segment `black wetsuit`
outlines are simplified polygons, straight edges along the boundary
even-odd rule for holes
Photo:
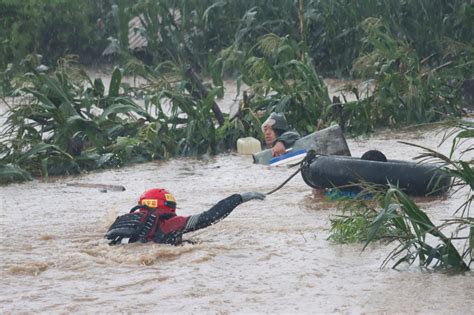
[[[188,217],[168,214],[160,215],[156,213],[156,209],[152,209],[142,206],[135,207],[131,213],[118,217],[107,233],[105,237],[111,240],[111,244],[115,244],[120,242],[124,239],[128,239],[128,242],[142,242],[153,241],[157,243],[170,244],[176,245],[182,243],[182,237],[184,233],[192,232],[209,226],[221,220],[231,213],[235,208],[243,202],[242,198],[240,194],[234,194],[220,201],[210,209],[195,215],[187,216]]]

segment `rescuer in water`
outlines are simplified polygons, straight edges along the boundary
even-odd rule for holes
[[[138,205],[132,208],[128,214],[119,216],[111,226],[105,236],[109,240],[111,245],[122,243],[147,242],[152,241],[156,243],[177,245],[181,243],[183,234],[205,228],[221,220],[231,213],[237,206],[245,202],[255,199],[263,200],[266,195],[258,192],[247,192],[240,194],[234,194],[220,201],[208,210],[195,215],[187,216],[180,216],[176,214],[176,201],[173,195],[165,189],[159,188],[154,188],[146,191],[140,196]]]

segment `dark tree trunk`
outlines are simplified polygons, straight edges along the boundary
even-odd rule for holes
[[[189,68],[186,72],[186,74],[192,83],[197,89],[201,98],[206,98],[208,95],[208,91],[207,89],[202,82],[202,80],[196,72],[191,68]],[[220,109],[215,101],[213,101],[213,105],[212,109],[220,127],[224,124],[224,118],[222,113]]]

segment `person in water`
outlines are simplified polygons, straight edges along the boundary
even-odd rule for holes
[[[300,137],[299,133],[295,131],[290,131],[286,118],[283,113],[277,113],[273,112],[269,117],[262,125],[262,130],[264,134],[264,139],[266,147],[272,149],[272,156],[279,156],[286,153],[287,148],[291,147]]]
[[[243,203],[254,199],[263,200],[267,195],[257,192],[247,192],[240,194],[234,194],[220,201],[208,210],[195,215],[187,216],[178,216],[176,213],[176,201],[173,195],[165,189],[159,188],[154,188],[146,191],[140,196],[138,205],[132,208],[128,214],[119,216],[111,226],[105,236],[111,242],[108,244],[143,242],[141,243],[152,241],[156,243],[178,245],[182,243],[182,238],[183,234],[205,228],[221,220],[231,213],[237,206]]]
[[[367,160],[383,162],[387,162],[387,158],[386,157],[381,151],[375,150],[368,150],[370,151],[366,151],[361,157],[362,160]]]

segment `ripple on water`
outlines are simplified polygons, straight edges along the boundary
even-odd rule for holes
[[[34,262],[25,262],[21,264],[14,264],[9,266],[9,271],[11,274],[30,275],[36,276],[43,272],[44,272],[54,265],[54,263],[52,262],[42,262],[36,261]]]

